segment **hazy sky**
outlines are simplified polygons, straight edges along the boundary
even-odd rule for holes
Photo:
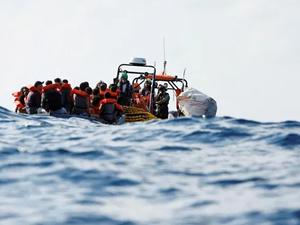
[[[267,121],[300,120],[299,90],[300,76],[300,29],[300,0],[292,0],[157,0],[145,1],[137,0],[26,0],[0,0],[0,47],[1,100],[0,105],[12,110],[14,105],[11,93],[18,90],[22,86],[40,80],[46,80],[58,77],[67,78],[73,86],[87,79],[93,86],[100,79],[110,84],[119,64],[128,62],[129,58],[133,56],[145,57],[149,65],[157,62],[158,72],[162,71],[163,55],[162,38],[166,38],[167,73],[181,75],[184,68],[187,68],[186,78],[191,86],[215,98],[218,104],[218,115]]]

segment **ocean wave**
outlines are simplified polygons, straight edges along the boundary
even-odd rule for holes
[[[16,114],[0,106],[0,224],[123,224],[284,224],[299,224],[300,196],[300,165],[300,123],[296,121],[287,121],[276,123],[266,123],[229,117],[219,117],[211,119],[204,119],[196,117],[189,117],[166,120],[155,120],[142,123],[125,124],[120,126],[112,126],[77,118],[64,119],[41,115],[35,116]]]

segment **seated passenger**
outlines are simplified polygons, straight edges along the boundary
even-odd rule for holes
[[[57,83],[52,84],[52,81],[47,81],[46,84],[47,85],[43,87],[42,102],[42,108],[46,110],[46,112],[50,113],[61,114],[67,114],[67,113],[66,109],[62,107],[62,100],[61,95],[59,91],[57,91],[58,85]]]
[[[41,94],[44,82],[38,81],[36,82],[35,82],[34,86],[30,86],[29,91],[30,89],[30,91],[27,97],[26,108],[27,113],[30,114],[36,114],[41,112]]]
[[[17,92],[13,93],[13,95],[15,98],[14,102],[15,102],[16,107],[15,109],[15,113],[26,113],[24,114],[28,113],[26,111],[26,98],[29,92],[29,89],[26,87],[22,87],[20,91],[21,92]]]
[[[86,82],[82,82],[84,83],[81,83],[79,89],[81,90],[78,90],[74,88],[72,91],[72,92],[74,95],[74,106],[72,112],[72,114],[78,115],[91,116],[90,102],[90,98],[89,94],[85,92],[85,91],[88,86]]]
[[[98,89],[94,89],[93,91],[93,95],[91,101],[91,103],[92,113],[95,114],[99,115],[99,106],[101,98],[100,99],[99,91]]]
[[[68,80],[64,79],[63,82],[62,86],[60,88],[60,92],[62,96],[62,105],[67,111],[69,114],[71,111],[73,106],[72,93],[71,95],[72,88],[70,84],[69,85]]]
[[[58,88],[59,90],[63,84],[62,83],[62,82],[60,78],[56,78],[55,80],[54,78],[54,83],[56,83]]]
[[[101,100],[105,98],[105,96],[104,98],[105,93],[110,91],[111,90],[107,89],[107,84],[103,82],[100,86],[100,90],[99,95],[100,93]]]
[[[170,98],[169,94],[167,92],[167,87],[163,85],[160,85],[158,88],[158,94],[156,98],[155,97],[155,101],[157,105],[157,111],[156,116],[159,118],[163,119],[167,119],[168,117],[168,106]]]
[[[110,94],[111,93],[107,92],[105,94],[105,99],[100,101],[99,114],[100,118],[102,119],[106,122],[110,124],[111,124],[118,121],[118,118],[122,115],[123,111],[123,107],[118,104],[116,99],[112,99]]]
[[[118,87],[120,90],[121,91],[119,96],[118,99],[118,103],[121,105],[130,106],[131,104],[131,99],[135,98],[134,97],[133,89],[132,86],[128,80],[128,76],[127,73],[123,73],[121,77],[121,79]]]
[[[111,98],[115,99],[119,98],[118,97],[117,89],[118,91],[117,85],[113,84],[112,83],[109,87],[111,96]]]

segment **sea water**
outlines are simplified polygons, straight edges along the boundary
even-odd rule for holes
[[[129,225],[146,224],[169,225],[194,224],[300,224],[300,123],[296,121],[288,121],[277,123],[266,123],[226,117],[212,119],[184,118],[111,126],[77,118],[63,119],[40,115],[34,116],[16,114],[0,107],[0,225],[61,225],[74,224]]]

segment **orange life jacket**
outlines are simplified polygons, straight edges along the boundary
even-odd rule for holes
[[[91,110],[91,113],[94,114],[99,114],[100,110],[99,111],[99,106],[98,108],[92,105],[90,106]]]
[[[110,92],[111,96],[111,98],[117,99],[118,95],[116,92]]]
[[[70,90],[72,90],[72,88],[70,84],[66,83],[64,83],[60,88],[60,93],[62,88],[66,88]]]
[[[108,98],[106,99],[104,99],[100,101],[99,106],[101,106],[103,104],[114,104],[117,109],[123,112],[123,108],[122,106],[118,104],[116,99]]]
[[[79,96],[85,97],[89,97],[89,93],[88,95],[86,92],[79,90],[73,89],[71,92],[74,94],[81,95]]]
[[[27,85],[27,87],[30,91],[34,92],[35,91],[39,91],[36,89],[37,88],[32,85]]]
[[[22,94],[22,92],[15,92],[11,94],[13,95],[12,96],[16,98],[20,97]]]
[[[24,108],[25,107],[19,100],[19,98],[15,98],[14,102],[16,106],[16,107],[20,108]]]
[[[50,84],[43,87],[43,91],[41,92],[44,92],[48,90],[58,89],[56,88],[58,88],[58,84],[54,83],[55,84]]]

